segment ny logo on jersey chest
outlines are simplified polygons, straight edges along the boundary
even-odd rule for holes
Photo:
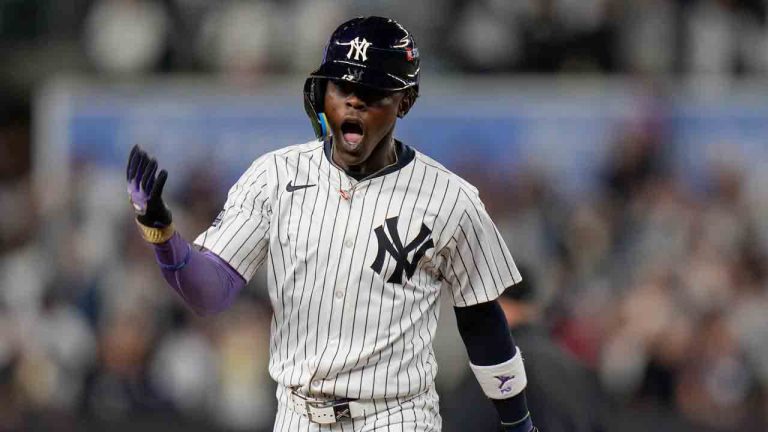
[[[385,220],[385,223],[375,229],[378,245],[378,253],[371,267],[377,274],[381,274],[386,254],[389,253],[396,262],[396,267],[387,282],[392,283],[401,284],[403,271],[406,273],[407,278],[411,278],[415,272],[417,264],[427,251],[435,246],[433,240],[429,237],[432,231],[427,226],[422,223],[420,231],[414,240],[404,245],[400,238],[397,228],[398,221],[398,217],[396,216]],[[415,250],[412,261],[408,261],[408,255]]]

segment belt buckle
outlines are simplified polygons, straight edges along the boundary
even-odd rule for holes
[[[332,424],[344,418],[351,418],[351,415],[348,401],[341,402],[335,401],[319,401],[305,400],[305,405],[308,417],[311,422],[322,424]]]
[[[332,401],[321,401],[305,400],[305,405],[308,419],[312,422],[320,424],[332,424],[336,422],[336,418]]]

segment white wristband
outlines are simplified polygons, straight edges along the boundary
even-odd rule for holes
[[[510,398],[518,394],[524,390],[527,384],[527,379],[520,350],[517,348],[515,355],[509,360],[500,364],[488,366],[479,366],[475,365],[470,362],[470,366],[485,394],[492,399],[505,399]]]

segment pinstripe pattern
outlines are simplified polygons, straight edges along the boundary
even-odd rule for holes
[[[220,220],[199,236],[194,242],[220,255],[248,281],[265,261],[268,268],[268,288],[273,310],[269,372],[282,386],[297,387],[308,395],[321,394],[363,399],[376,399],[415,395],[431,390],[437,367],[431,345],[439,314],[439,294],[446,290],[456,306],[466,306],[495,299],[505,288],[521,280],[512,258],[478,196],[475,188],[420,152],[397,169],[357,182],[328,161],[321,142],[315,141],[266,154],[255,161],[230,191]],[[294,430],[300,419],[282,410],[277,419],[276,430]],[[417,266],[410,268],[419,246],[425,246]],[[398,256],[379,242],[399,245]],[[401,283],[389,281],[400,269]],[[418,241],[419,233],[426,229],[428,236]],[[341,196],[340,188],[350,193],[347,199]],[[309,186],[293,190],[286,188],[290,181],[292,187]],[[403,252],[412,241],[412,251]]]

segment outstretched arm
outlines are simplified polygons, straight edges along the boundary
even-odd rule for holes
[[[162,200],[162,193],[168,174],[164,169],[157,173],[157,162],[138,146],[134,146],[130,155],[127,170],[128,193],[136,215],[136,221],[143,238],[153,245],[158,263],[165,279],[191,308],[197,313],[202,315],[221,311],[230,305],[237,294],[245,286],[246,281],[224,261],[210,251],[200,252],[193,247],[176,232],[173,226],[171,213]]]
[[[468,353],[472,369],[487,396],[492,399],[501,419],[504,432],[530,432],[535,431],[528,409],[524,391],[527,382],[520,352],[516,347],[509,332],[504,314],[496,300],[465,307],[454,307],[458,328]]]
[[[203,315],[219,312],[230,306],[238,293],[246,284],[245,280],[227,263],[210,251],[200,252],[193,247],[176,232],[168,242],[154,245],[156,258],[161,268],[163,276],[168,283],[196,313]]]

